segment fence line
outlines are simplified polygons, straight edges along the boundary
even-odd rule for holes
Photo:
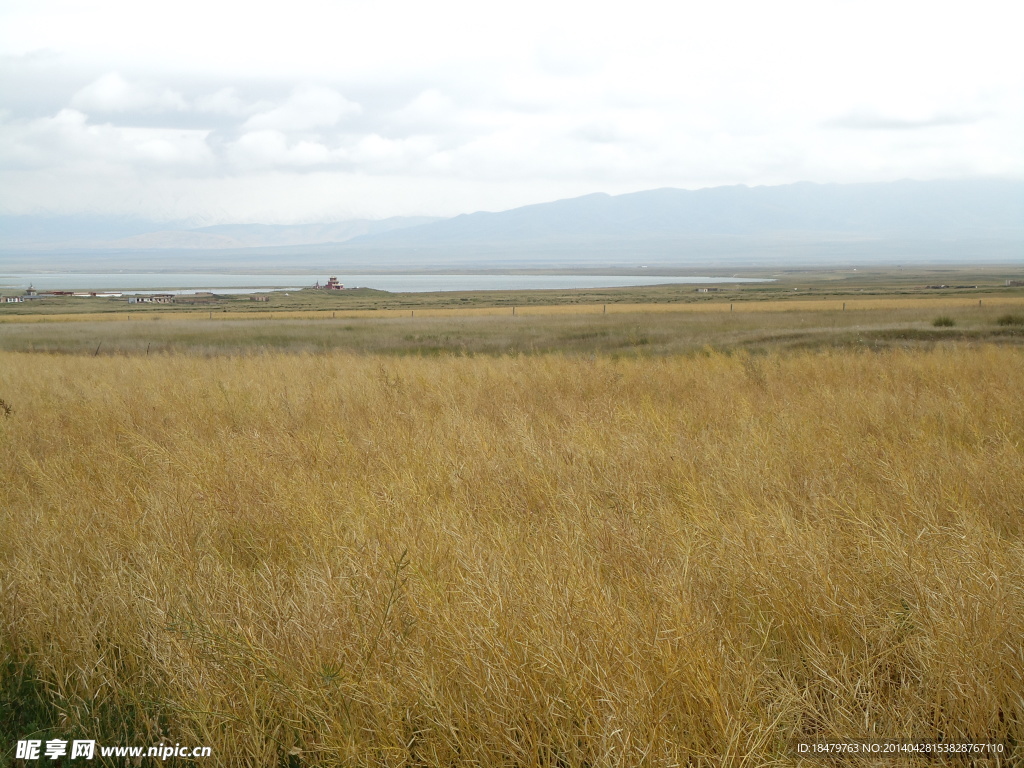
[[[849,311],[866,310],[979,308],[983,299],[985,307],[1024,307],[1024,297],[990,296],[967,298],[958,297],[833,299],[682,303],[603,303],[513,306],[511,316],[532,316],[578,314],[737,313],[804,311]],[[423,318],[509,316],[510,306],[493,307],[392,309],[276,310],[272,312],[248,311],[164,311],[84,313],[24,314],[0,314],[0,323],[112,321],[157,321],[163,319],[196,320],[274,320],[291,319],[320,320],[366,318],[388,319],[417,317]]]

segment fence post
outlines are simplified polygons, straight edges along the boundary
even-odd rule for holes
[[[606,314],[607,312],[607,306],[605,303],[603,306],[603,314]]]
[[[846,302],[843,302],[842,308],[844,312],[846,308]]]
[[[734,304],[730,303],[730,312],[733,312],[733,305]]]

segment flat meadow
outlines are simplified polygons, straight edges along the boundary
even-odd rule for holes
[[[691,355],[709,349],[763,353],[804,349],[847,348],[857,349],[924,348],[945,343],[994,343],[1014,346],[1024,343],[1024,297],[992,295],[981,298],[890,298],[642,304],[614,303],[397,309],[317,311],[164,311],[148,307],[142,311],[55,313],[32,312],[25,314],[0,312],[0,350],[109,356],[171,353],[212,356],[282,352],[381,354],[392,356],[553,354],[627,356]]]
[[[179,744],[211,746],[212,764],[230,766],[551,766],[790,765],[797,741],[879,738],[999,742],[1006,766],[1021,759],[1024,703],[1024,348],[942,340],[922,346],[713,351],[643,355],[439,351],[435,356],[335,349],[243,352],[125,349],[115,354],[0,351],[0,492],[0,754],[8,759],[17,738],[86,738],[109,744]],[[879,764],[921,765],[921,757],[905,757]]]

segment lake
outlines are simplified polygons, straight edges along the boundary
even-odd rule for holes
[[[31,285],[40,290],[111,290],[143,293],[148,292],[189,293],[196,291],[212,291],[223,294],[275,290],[296,290],[313,285],[315,281],[325,282],[328,275],[273,275],[174,273],[12,273],[0,275],[0,290],[23,290]],[[338,274],[339,281],[347,287],[366,287],[393,292],[415,292],[596,288],[675,284],[738,283],[772,282],[766,279],[729,277],[673,276],[460,274],[366,274],[350,275]]]

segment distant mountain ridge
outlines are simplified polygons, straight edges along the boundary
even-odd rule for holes
[[[209,250],[311,245],[344,242],[360,236],[377,234],[404,227],[417,226],[438,221],[438,217],[396,217],[380,220],[363,219],[338,222],[295,225],[231,224],[191,227],[184,224],[168,225],[144,220],[118,217],[56,216],[2,216],[0,220],[0,248],[75,248],[91,250],[158,250],[162,249]]]
[[[400,228],[421,225],[441,220],[440,217],[393,217],[381,220],[372,220],[364,219],[336,222],[299,225],[228,224],[209,226],[196,229],[193,231],[228,236],[248,245],[253,240],[258,240],[260,245],[291,245],[297,242],[310,243],[342,242],[361,235],[374,234]]]
[[[773,187],[717,187],[693,191],[667,188],[614,196],[595,194],[494,213],[479,212],[402,230],[354,238],[350,245],[426,245],[605,238],[640,239],[684,236],[837,233],[875,236],[892,235],[922,235],[1015,236],[1024,234],[1024,182],[996,180],[905,182],[829,186],[804,183]]]
[[[7,269],[176,269],[287,270],[296,268],[329,271],[399,268],[404,270],[609,267],[636,268],[640,265],[698,268],[711,266],[861,263],[1024,263],[1024,181],[975,179],[954,181],[907,181],[849,185],[804,183],[767,187],[726,186],[695,190],[665,188],[612,196],[600,193],[497,212],[479,212],[443,219],[409,217],[299,225],[229,224],[211,226],[167,225],[113,217],[0,217],[0,267]]]

